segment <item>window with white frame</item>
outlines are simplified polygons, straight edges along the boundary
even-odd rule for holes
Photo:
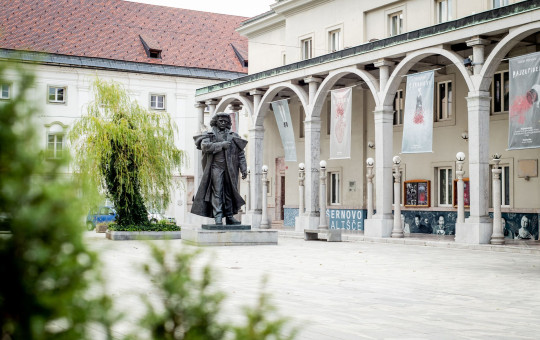
[[[306,60],[312,58],[313,54],[312,53],[312,38],[308,38],[308,39],[301,40],[301,44],[302,60]]]
[[[403,33],[403,12],[400,11],[389,15],[389,30],[390,36],[394,36]]]
[[[150,107],[151,109],[160,110],[165,110],[165,95],[153,94],[151,94],[150,97]]]
[[[509,109],[509,71],[501,71],[495,73],[493,77],[491,86],[492,106],[492,114],[496,114],[507,113]]]
[[[60,122],[56,122],[45,125],[46,129],[46,157],[49,159],[58,159],[63,157],[65,150],[66,137],[66,133],[67,125],[65,125]]]
[[[336,205],[341,203],[341,187],[340,172],[336,171],[331,171],[329,172],[328,173],[328,183],[329,191],[328,189],[329,199],[329,203],[332,205]]]
[[[11,88],[10,84],[0,84],[0,99],[6,100],[11,98]]]
[[[437,121],[448,120],[452,118],[453,112],[453,88],[452,81],[442,81],[437,83]]]
[[[62,134],[48,134],[47,151],[47,158],[52,159],[57,159],[62,157],[63,156],[64,144],[64,135]]]
[[[438,206],[452,206],[453,202],[453,191],[452,193],[453,187],[453,172],[451,167],[438,167],[437,170],[437,178],[438,188],[437,186],[438,194],[437,193],[438,201]]]
[[[437,23],[441,23],[449,21],[453,19],[453,7],[452,0],[437,0],[436,3],[436,7]]]
[[[511,189],[510,172],[510,168],[509,164],[500,164],[499,166],[502,171],[500,175],[500,182],[501,204],[502,207],[510,207],[510,195]],[[491,193],[490,202],[492,205],[493,189],[491,186]],[[490,181],[490,185],[492,186],[492,181]],[[490,166],[490,170],[494,169]],[[491,170],[489,174],[492,174]]]
[[[402,125],[403,123],[404,105],[404,101],[403,90],[401,89],[396,92],[393,104],[394,116],[393,121],[393,125]]]
[[[341,36],[341,31],[340,29],[336,29],[329,32],[329,36],[328,37],[329,41],[328,45],[329,47],[329,52],[333,52],[337,51],[341,49],[341,44],[340,40]]]
[[[305,121],[306,117],[304,108],[301,105],[300,109],[299,118],[299,138],[304,138],[305,136]]]
[[[509,4],[509,0],[492,0],[493,9],[494,8],[498,8],[503,6],[507,6]]]
[[[48,86],[48,102],[51,103],[65,103],[66,101],[66,96],[67,88],[64,86]]]

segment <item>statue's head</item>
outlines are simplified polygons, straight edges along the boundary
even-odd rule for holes
[[[210,125],[212,127],[217,127],[221,129],[225,128],[230,129],[232,125],[231,116],[227,113],[222,112],[214,115],[211,120]]]

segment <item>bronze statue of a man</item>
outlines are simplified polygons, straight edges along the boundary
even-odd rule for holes
[[[244,180],[247,175],[247,167],[244,150],[248,142],[241,138],[237,133],[230,131],[231,125],[231,119],[229,113],[217,113],[211,120],[212,131],[194,137],[197,149],[202,150],[202,157],[203,173],[199,187],[195,196],[191,212],[201,216],[214,218],[216,224],[221,225],[224,216],[227,224],[241,224],[233,216],[245,203],[238,191],[238,179],[240,171]]]

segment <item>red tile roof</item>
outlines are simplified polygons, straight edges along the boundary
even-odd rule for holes
[[[117,0],[0,0],[0,48],[8,49],[36,51],[75,56],[94,57],[118,60],[239,72],[247,72],[247,68],[243,67],[230,44],[232,43],[240,50],[247,51],[247,39],[239,35],[235,30],[247,18],[243,17],[196,11]],[[160,59],[149,58],[140,39],[140,35],[154,41],[162,50]]]

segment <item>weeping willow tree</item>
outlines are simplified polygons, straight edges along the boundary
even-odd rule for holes
[[[174,146],[174,132],[176,128],[168,113],[160,111],[149,111],[130,99],[125,89],[118,83],[97,80],[93,83],[94,100],[88,106],[87,114],[74,125],[70,135],[76,163],[81,173],[90,177],[95,187],[102,189],[113,202],[118,213],[116,223],[122,226],[135,225],[144,225],[148,223],[148,213],[146,207],[150,206],[159,210],[163,209],[170,199],[170,191],[173,184],[173,172],[179,170],[184,161],[184,153]]]

